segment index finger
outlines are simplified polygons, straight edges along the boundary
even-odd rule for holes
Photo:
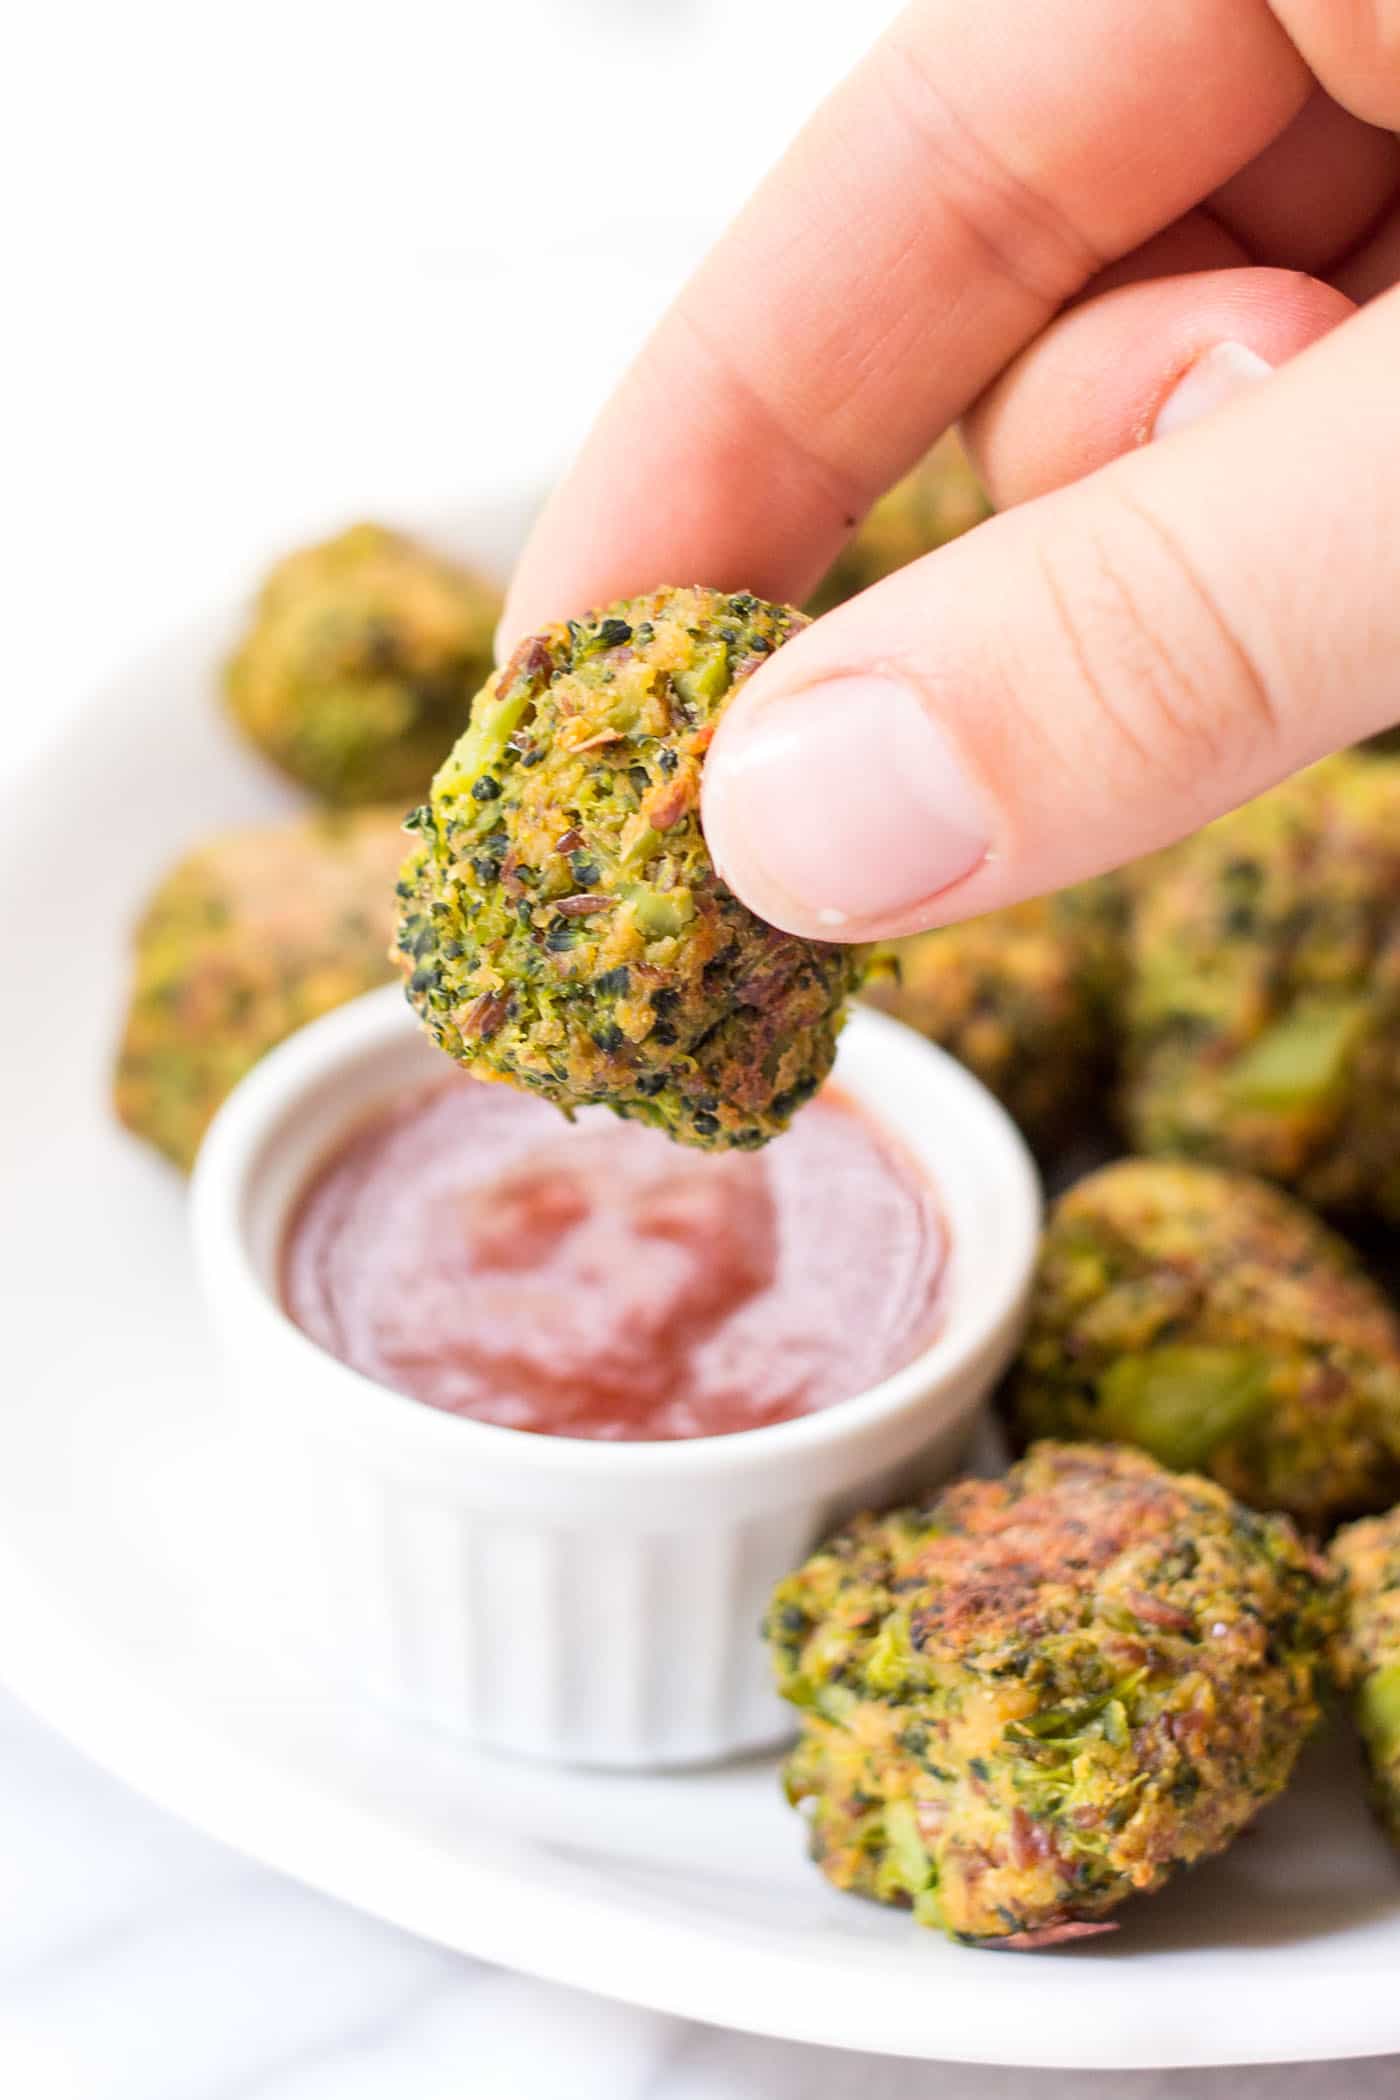
[[[1093,274],[1181,214],[1264,148],[1305,103],[1311,75],[1264,0],[1166,0],[1127,10],[1116,0],[989,0],[915,0],[807,127],[660,322],[536,527],[509,595],[503,634],[661,583],[696,580],[800,601],[824,570],[848,527]]]

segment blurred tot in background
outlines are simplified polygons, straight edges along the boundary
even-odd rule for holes
[[[239,10],[140,0],[114,12],[83,0],[56,0],[24,17],[0,149],[9,195],[26,199],[9,243],[8,275],[23,326],[12,334],[0,413],[13,548],[5,570],[28,614],[10,689],[32,696],[7,727],[14,755],[44,734],[49,690],[74,700],[124,657],[294,544],[358,517],[450,508],[465,490],[546,485],[659,310],[810,111],[897,10],[891,0],[854,9],[838,0],[411,0],[391,7],[316,0],[254,0]],[[73,576],[83,577],[82,619],[74,619]]]

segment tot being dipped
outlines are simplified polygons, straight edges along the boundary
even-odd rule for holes
[[[785,935],[757,918],[721,882],[706,848],[698,814],[702,763],[723,708],[751,671],[805,624],[802,614],[743,595],[698,588],[663,590],[527,638],[475,703],[471,724],[435,777],[430,803],[409,819],[421,835],[400,879],[398,955],[410,1000],[439,1046],[482,1078],[506,1080],[570,1110],[596,1102],[706,1149],[757,1147],[779,1132],[829,1073],[846,1002],[864,967],[859,951]]]
[[[1284,1518],[1258,1518],[1209,1481],[1170,1475],[1138,1451],[1045,1443],[999,1480],[963,1480],[923,1507],[858,1518],[777,1587],[767,1619],[779,1690],[799,1711],[802,1735],[784,1770],[788,1798],[810,1811],[812,1857],[836,1887],[912,1908],[916,1920],[965,1941],[1026,1949],[1109,1929],[1108,1914],[1130,1894],[1156,1889],[1176,1870],[1222,1849],[1284,1784],[1317,1714],[1316,1678],[1335,1615],[1323,1568]]]
[[[226,669],[226,699],[233,717],[252,742],[281,769],[327,803],[342,805],[397,800],[405,807],[423,793],[443,750],[467,720],[472,695],[489,672],[499,599],[492,586],[385,526],[364,523],[286,557],[266,577],[250,627]]]
[[[1020,1438],[1085,1437],[1136,1444],[1177,1469],[1205,1472],[1254,1507],[1286,1510],[1311,1529],[1323,1529],[1343,1516],[1385,1506],[1400,1494],[1400,1323],[1345,1243],[1287,1194],[1251,1177],[1175,1161],[1124,1160],[1086,1177],[1057,1201],[1044,1237],[1026,1338],[1006,1394],[1013,1429]]]
[[[1331,1556],[1341,1578],[1341,1627],[1334,1653],[1335,1674],[1341,1687],[1350,1695],[1370,1774],[1372,1798],[1376,1813],[1392,1842],[1400,1847],[1400,1508],[1385,1515],[1366,1519],[1344,1528],[1332,1543]]]
[[[393,977],[387,953],[393,918],[392,885],[403,851],[402,813],[394,808],[317,816],[223,835],[193,850],[165,877],[149,901],[135,933],[132,985],[115,1074],[115,1106],[122,1121],[184,1169],[191,1166],[205,1129],[224,1097],[262,1055],[304,1023]]]

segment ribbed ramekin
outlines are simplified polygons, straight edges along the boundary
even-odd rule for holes
[[[201,1150],[193,1187],[193,1226],[202,1284],[224,1356],[249,1479],[249,1579],[234,1590],[243,1633],[468,1739],[513,1752],[584,1764],[654,1767],[712,1759],[778,1740],[786,1730],[756,1632],[771,1585],[845,1512],[893,1500],[949,1472],[963,1453],[976,1409],[1015,1345],[1040,1219],[1038,1182],[1020,1137],[996,1101],[956,1063],[892,1020],[860,1008],[841,1037],[837,1079],[932,1175],[950,1238],[943,1321],[932,1346],[881,1385],[817,1414],[754,1431],[681,1443],[608,1443],[525,1434],[445,1414],[373,1383],[318,1348],[283,1313],[277,1284],[282,1240],[294,1202],[340,1138],[377,1105],[447,1069],[393,987],[363,998],[306,1028],[264,1060],[223,1107]]]

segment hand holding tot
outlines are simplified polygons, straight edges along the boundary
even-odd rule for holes
[[[1392,553],[1400,528],[1400,188],[1400,9],[1312,0],[1187,0],[1125,16],[1102,0],[1050,0],[1029,17],[1005,0],[972,14],[946,0],[922,0],[906,12],[800,139],[659,326],[537,528],[510,595],[506,631],[663,581],[696,579],[800,599],[872,499],[960,415],[1004,515],[832,612],[752,679],[726,717],[707,768],[705,822],[712,853],[733,887],[764,917],[793,930],[843,939],[897,933],[985,911],[1148,851],[1400,713],[1400,607]]]

